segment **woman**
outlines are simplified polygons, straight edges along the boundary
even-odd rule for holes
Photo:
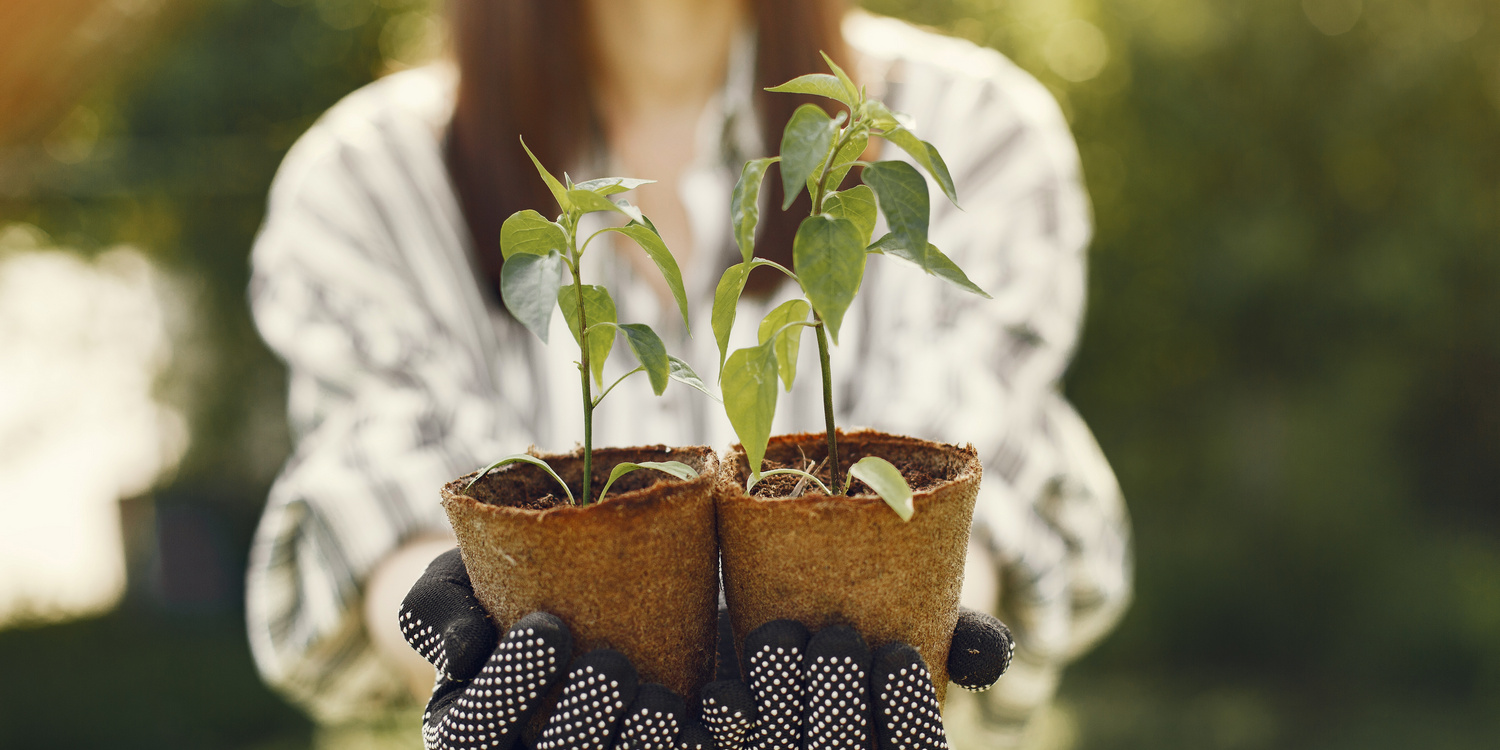
[[[633,194],[680,260],[698,321],[706,321],[716,277],[737,256],[729,233],[728,200],[740,163],[774,143],[798,99],[759,90],[822,67],[817,51],[825,49],[944,153],[965,211],[935,200],[931,238],[996,299],[984,301],[879,259],[871,264],[834,356],[840,422],[976,445],[985,464],[964,603],[999,614],[1015,629],[1019,648],[1011,674],[982,699],[988,743],[1010,745],[1052,694],[1060,667],[1113,626],[1130,592],[1128,528],[1114,478],[1090,434],[1056,388],[1079,333],[1089,216],[1072,137],[1046,89],[997,54],[888,20],[846,12],[840,0],[453,0],[455,64],[392,75],[350,96],[321,119],[289,153],[272,189],[266,222],[254,249],[251,300],[261,334],[291,368],[290,409],[297,449],[273,489],[252,555],[248,615],[255,657],[267,679],[323,719],[337,721],[431,685],[431,667],[410,654],[395,626],[396,605],[427,562],[452,543],[435,492],[443,482],[530,444],[565,451],[582,433],[574,367],[566,347],[542,347],[498,303],[499,224],[518,208],[556,211],[515,139],[522,134],[546,164],[579,177],[622,175],[659,180]],[[683,387],[653,399],[643,378],[623,383],[597,418],[595,444],[729,444],[734,437],[718,406]],[[634,273],[644,256],[623,247],[591,255],[593,276],[617,292],[621,318],[652,324],[670,349],[708,375],[718,354],[711,336],[686,337],[651,273]],[[819,384],[805,377],[780,405],[775,431],[821,430]],[[788,259],[798,208],[767,212],[757,254]],[[788,294],[770,276],[754,281],[752,303],[768,309]]]

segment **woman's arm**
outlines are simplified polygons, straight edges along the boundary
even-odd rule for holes
[[[435,218],[410,167],[375,141],[348,138],[334,128],[320,123],[290,153],[274,185],[266,222],[254,248],[251,302],[259,332],[290,369],[289,413],[296,443],[293,454],[274,485],[254,543],[247,585],[247,613],[254,656],[266,679],[321,719],[337,720],[410,695],[399,662],[382,656],[365,615],[371,575],[396,576],[384,569],[394,553],[423,536],[447,531],[436,493],[441,484],[470,471],[495,451],[495,435],[518,436],[517,427],[499,411],[486,361],[423,283],[441,271],[441,237],[422,228]],[[395,606],[382,619],[372,612],[371,621],[395,631]],[[455,298],[470,290],[450,289]]]
[[[455,546],[453,535],[435,533],[410,540],[394,551],[375,567],[368,579],[362,611],[366,630],[370,635],[371,645],[382,661],[395,669],[415,700],[426,700],[434,686],[434,667],[408,644],[401,632],[395,615],[408,593],[434,559]]]

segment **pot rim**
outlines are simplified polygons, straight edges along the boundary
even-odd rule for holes
[[[742,444],[734,443],[720,460],[721,486],[733,487],[735,491],[722,493],[721,502],[734,502],[768,506],[807,508],[817,510],[826,508],[855,509],[870,506],[886,507],[885,501],[877,494],[845,495],[806,494],[795,497],[756,497],[746,492],[737,477],[739,460],[745,456]],[[943,443],[867,428],[856,428],[852,430],[837,429],[836,433],[841,440],[845,439],[901,443],[929,450],[957,454],[964,458],[957,471],[929,488],[913,492],[914,504],[926,500],[947,486],[973,480],[977,482],[982,475],[982,465],[972,444],[963,445]],[[822,443],[826,441],[826,432],[791,433],[770,436],[770,443]]]
[[[477,512],[518,519],[564,519],[595,512],[643,511],[671,500],[678,492],[668,493],[669,489],[689,493],[712,489],[718,478],[722,464],[717,453],[707,446],[671,446],[656,444],[640,446],[595,449],[593,453],[596,465],[601,455],[631,452],[691,453],[702,459],[703,468],[695,479],[683,480],[658,472],[662,477],[644,487],[608,496],[602,501],[580,506],[565,503],[544,509],[520,508],[513,506],[489,503],[459,491],[481,470],[473,471],[445,484],[440,491],[442,504],[455,503],[474,506]],[[542,453],[534,445],[524,453],[550,463],[582,462],[581,449],[568,453]],[[518,462],[493,470],[487,478],[499,476],[530,464]]]

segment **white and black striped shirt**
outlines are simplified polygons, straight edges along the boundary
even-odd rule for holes
[[[339,720],[395,699],[404,688],[371,651],[359,609],[362,585],[373,568],[407,538],[446,527],[437,487],[496,457],[531,446],[567,451],[582,435],[572,340],[556,315],[548,348],[487,301],[441,150],[456,83],[450,67],[434,66],[392,75],[351,94],[327,113],[289,152],[272,187],[266,221],[254,247],[251,300],[258,329],[290,369],[289,412],[297,446],[272,491],[253,549],[248,584],[248,620],[254,656],[266,679],[325,720]],[[1056,103],[1040,84],[998,54],[889,20],[853,13],[844,28],[866,81],[883,82],[886,104],[913,117],[919,134],[939,147],[955,179],[962,212],[934,191],[931,239],[995,299],[967,295],[892,258],[873,258],[833,354],[839,423],[975,445],[986,467],[973,546],[988,568],[970,575],[992,607],[1002,586],[1004,616],[1018,634],[1018,670],[1032,669],[1042,679],[1004,679],[992,699],[1020,718],[1049,697],[1057,668],[1113,625],[1130,594],[1129,528],[1118,486],[1090,433],[1057,388],[1075,345],[1085,296],[1085,252],[1092,231],[1075,146]],[[676,313],[613,252],[588,255],[584,278],[612,289],[623,321],[648,323],[709,381],[719,356],[707,326],[716,275],[737,256],[729,234],[728,197],[751,138],[748,79],[732,65],[728,83],[705,116],[696,166],[681,189],[701,262],[684,269],[697,337],[687,338]],[[596,415],[596,446],[654,443],[727,445],[735,440],[720,406],[677,384],[658,400],[643,377],[621,383]],[[806,375],[781,399],[774,431],[822,430],[820,384]],[[760,303],[746,298],[732,346],[754,344],[754,321],[792,292],[787,289]],[[607,367],[618,375],[629,355],[615,354]]]

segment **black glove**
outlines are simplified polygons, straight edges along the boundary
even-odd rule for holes
[[[423,717],[423,741],[428,750],[475,747],[509,748],[572,657],[571,634],[562,622],[549,614],[535,613],[522,619],[501,639],[479,602],[473,597],[472,584],[456,548],[437,556],[407,595],[399,612],[400,629],[410,645],[437,668],[437,681]]]
[[[749,685],[734,678],[711,683],[702,694],[706,727],[688,718],[684,701],[660,684],[639,685],[635,669],[622,654],[604,649],[583,655],[562,672],[572,653],[571,633],[559,619],[541,612],[526,616],[501,639],[472,592],[472,585],[456,549],[437,557],[405,598],[399,616],[403,634],[414,649],[438,668],[438,678],[423,718],[424,743],[429,750],[465,748],[511,750],[532,715],[559,678],[564,680],[561,697],[538,742],[536,750],[608,750],[616,745],[632,750],[802,750],[805,724],[809,750],[865,747],[870,731],[869,705],[875,705],[874,728],[882,749],[942,750],[946,745],[929,672],[917,652],[905,644],[890,644],[871,655],[859,635],[849,628],[829,628],[811,637],[799,623],[780,620],[755,630],[747,640],[744,664],[749,666]],[[1008,631],[993,617],[965,610],[960,617],[949,659],[950,672],[973,688],[987,688],[1008,666],[1012,648]],[[721,659],[720,677],[735,672]]]
[[[987,690],[1009,669],[1014,650],[1014,642],[1008,627],[994,616],[967,608],[961,608],[954,632],[947,659],[949,679],[970,692],[981,692]]]
[[[1009,629],[998,618],[961,606],[947,660],[950,681],[971,692],[982,692],[988,689],[1007,671],[1013,655],[1014,643]],[[735,654],[732,623],[727,608],[719,610],[719,626],[716,680],[740,679],[739,657]]]
[[[594,650],[569,663],[572,650],[571,633],[560,619],[545,613],[531,613],[515,624],[502,639],[473,595],[470,579],[456,549],[438,556],[404,599],[398,618],[408,643],[438,669],[437,681],[423,717],[423,743],[428,750],[508,750],[516,745],[533,714],[560,678],[563,683],[560,697],[537,742],[537,750],[607,750],[618,745],[644,750],[682,750],[679,743],[686,742],[689,750],[714,750],[708,731],[688,721],[684,701],[661,684],[638,684],[637,672],[625,656],[613,650]]]
[[[871,654],[862,637],[850,627],[828,627],[813,635],[796,621],[778,620],[761,626],[747,635],[742,663],[747,667],[746,680],[722,679],[703,688],[703,718],[719,750],[864,750],[873,734],[880,750],[946,750],[948,746],[930,673],[919,653],[907,643],[890,643]],[[955,671],[974,689],[988,689],[1008,665],[1012,649],[1009,631],[993,617],[965,610],[954,636],[960,669]]]

